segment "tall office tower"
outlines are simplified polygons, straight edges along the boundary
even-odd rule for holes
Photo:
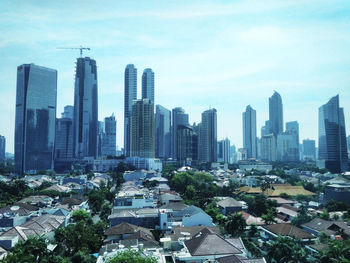
[[[73,122],[72,118],[67,118],[61,117],[63,118],[56,119],[56,128],[55,149],[55,160],[63,160],[72,159],[73,157]],[[62,116],[67,116],[63,114],[62,114]]]
[[[300,154],[299,147],[300,149],[299,136],[299,125],[297,121],[286,122],[286,132],[287,134],[291,134],[293,137],[292,143],[291,145],[291,149],[289,149],[290,155],[290,161],[295,162],[301,161],[300,160]]]
[[[154,105],[155,99],[155,94],[154,96],[155,91],[154,86],[154,72],[149,68],[148,68],[144,70],[142,77],[142,99],[150,99],[150,100]]]
[[[171,157],[171,113],[172,112],[160,105],[156,105],[155,122],[155,156],[158,158],[166,159]]]
[[[200,128],[199,143],[199,161],[204,162],[217,162],[217,113],[216,109],[210,109],[203,112],[201,122]]]
[[[339,108],[339,94],[328,101],[328,102],[319,108],[319,140],[318,145],[319,149],[318,160],[318,166],[323,168],[327,168],[330,172],[334,173],[338,173],[343,172],[347,170],[347,163],[348,161],[347,150],[344,113],[343,108]]]
[[[284,132],[277,135],[277,159],[278,161],[289,162],[295,162],[299,161],[299,144],[296,144],[296,135],[292,133]]]
[[[64,108],[64,112],[62,113],[61,114],[61,118],[66,118],[73,119],[74,113],[74,106],[68,105],[67,104]]]
[[[177,129],[179,125],[188,126],[189,126],[189,117],[181,107],[177,107],[173,109],[172,110],[172,115],[171,140],[172,158],[175,159],[176,159],[177,155],[176,151],[177,149]]]
[[[249,105],[247,105],[245,113],[244,111],[242,115],[243,123],[243,147],[247,149],[247,157],[248,159],[253,158],[257,158],[257,151],[256,120],[256,111]]]
[[[316,159],[316,153],[315,140],[305,139],[307,140],[303,140],[303,142],[302,146],[303,152],[302,157],[303,155],[303,160],[310,160],[315,161]]]
[[[130,157],[155,158],[155,149],[154,126],[154,105],[150,99],[142,99],[140,100],[136,100],[133,102],[131,118],[130,135]]]
[[[6,159],[6,140],[5,136],[1,136],[0,134],[0,162],[4,162]]]
[[[106,117],[104,120],[104,132],[102,138],[102,146],[101,155],[104,156],[116,156],[116,127],[117,123],[114,115],[113,113],[110,117]]]
[[[218,140],[217,146],[218,144],[217,155],[217,161],[220,162],[229,163],[230,161],[230,140],[227,138],[224,139],[219,141]]]
[[[125,69],[124,88],[124,152],[125,156],[130,156],[130,120],[132,108],[133,101],[137,99],[137,70],[134,66],[133,64],[128,64]]]
[[[234,145],[230,146],[230,161],[231,165],[232,163],[236,163],[237,162],[237,158],[236,147],[237,146]]]
[[[102,121],[98,121],[98,125],[97,138],[97,152],[96,157],[101,157],[102,155],[103,140],[105,135],[104,128],[104,122]]]
[[[15,127],[15,171],[21,174],[27,171],[36,171],[46,169],[53,169],[54,146],[55,138],[56,105],[57,91],[57,72],[56,70],[43,67],[32,64],[23,64],[17,68],[16,112]]]
[[[282,100],[280,94],[275,91],[273,95],[269,99],[269,125],[268,123],[269,129],[269,133],[270,133],[274,134],[277,139],[277,135],[283,132],[283,107]]]
[[[178,163],[182,165],[191,165],[193,161],[197,161],[198,145],[198,137],[191,127],[182,125],[179,125],[177,129],[177,156],[176,158]]]
[[[348,155],[348,159],[350,159],[350,134],[347,138],[347,143]]]
[[[74,154],[76,158],[95,157],[98,155],[98,94],[96,61],[87,57],[83,58],[78,58],[76,65],[75,87],[74,102],[74,117],[73,121],[74,139]]]
[[[261,137],[260,141],[261,145],[261,160],[267,162],[272,162],[276,161],[277,157],[276,144],[276,139],[274,135],[272,134],[268,134],[270,135],[265,135]]]
[[[265,121],[265,125],[261,127],[261,136],[268,135],[270,133],[269,126],[269,121]]]

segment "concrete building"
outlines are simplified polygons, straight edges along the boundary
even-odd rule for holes
[[[177,148],[176,150],[177,154],[176,158],[177,162],[181,164],[183,166],[188,165],[192,165],[192,161],[197,161],[198,157],[197,152],[198,154],[198,137],[191,127],[182,125],[178,125],[176,135],[177,133]]]
[[[130,156],[130,121],[133,101],[137,99],[137,70],[133,64],[128,64],[125,69],[124,82],[124,152],[125,156]]]
[[[97,157],[98,141],[98,96],[97,73],[96,61],[88,57],[82,58],[83,57],[77,59],[76,68],[74,102],[74,117],[73,121],[74,139],[74,153],[75,157],[81,159],[85,157]]]
[[[160,105],[156,105],[155,122],[155,156],[158,158],[166,159],[171,157],[171,113],[172,112]]]
[[[136,100],[133,102],[131,119],[130,136],[130,157],[155,158],[154,118],[154,105],[150,99],[143,99],[139,100]]]
[[[226,137],[225,139],[218,141],[217,146],[218,144],[217,153],[217,161],[219,162],[230,163],[230,140]]]
[[[257,137],[256,132],[257,134],[256,127],[256,111],[249,105],[247,105],[245,113],[244,111],[242,115],[243,125],[243,148],[247,148],[247,155],[248,159],[253,158],[257,158]]]
[[[149,68],[148,68],[144,70],[142,77],[142,99],[149,99],[154,105],[155,101],[155,96],[154,77],[154,72]]]
[[[297,121],[292,121],[294,122],[287,122],[286,125],[286,131],[277,135],[277,160],[287,162],[297,162],[300,160],[299,147],[299,126]]]
[[[6,140],[5,136],[1,136],[0,134],[0,162],[4,162],[6,159],[6,155],[5,157],[6,151]]]
[[[261,148],[261,160],[265,162],[273,162],[277,160],[276,141],[275,137],[273,134],[269,134],[269,135],[262,136],[261,140],[260,138]]]
[[[281,133],[283,132],[283,107],[282,100],[280,94],[275,91],[273,95],[269,98],[269,120],[268,124],[269,128],[269,132],[275,135],[276,136]]]
[[[36,171],[44,169],[53,169],[54,146],[55,138],[56,105],[57,97],[57,72],[56,70],[43,67],[32,64],[23,64],[17,68],[16,112],[15,125],[15,172],[22,174],[27,171]]]
[[[104,131],[102,139],[102,153],[101,151],[102,156],[116,156],[116,129],[117,123],[114,115],[113,113],[110,117],[106,117],[104,120]]]
[[[171,136],[172,159],[176,159],[177,155],[177,151],[176,153],[177,147],[177,129],[179,125],[188,126],[189,126],[189,118],[188,114],[185,113],[185,110],[180,107],[175,107],[177,108],[172,109],[172,119]]]
[[[345,125],[344,113],[343,108],[339,108],[339,94],[328,101],[328,102],[319,108],[319,140],[318,145],[319,149],[317,165],[322,168],[327,168],[330,172],[334,173],[338,173],[346,171],[348,167],[348,157],[346,140]]]
[[[200,126],[199,141],[199,161],[209,163],[217,161],[217,112],[215,108],[204,111],[202,114],[202,118]]]
[[[303,140],[302,149],[302,156],[303,160],[310,160],[315,161],[316,159],[316,153],[315,140],[305,139],[307,140]]]

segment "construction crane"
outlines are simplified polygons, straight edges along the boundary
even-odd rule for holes
[[[79,47],[57,47],[57,49],[79,49],[80,51],[80,56],[81,58],[83,54],[83,50],[90,50],[90,48],[81,46]]]

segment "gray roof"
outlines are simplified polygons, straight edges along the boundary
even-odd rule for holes
[[[220,255],[231,254],[242,254],[243,252],[224,239],[224,238],[207,228],[205,228],[195,235],[192,239],[185,241],[185,244],[189,251],[192,256]]]
[[[176,227],[171,231],[174,233],[166,235],[172,239],[172,241],[179,241],[177,240],[181,237],[192,237],[205,228],[207,228],[214,232],[218,234],[220,234],[220,230],[218,227],[206,226],[188,226],[184,227]]]
[[[348,226],[346,222],[336,221],[329,221],[318,218],[315,218],[309,222],[302,225],[302,227],[306,227],[314,230],[318,232],[323,232],[327,234],[328,235],[335,235],[338,229],[343,229],[345,234],[350,236],[350,226]]]
[[[223,207],[243,207],[243,205],[241,203],[234,199],[230,197],[228,197],[218,202],[217,203],[218,206]]]
[[[163,205],[159,208],[162,209],[170,209],[174,211],[179,211],[184,209],[188,207],[189,206],[181,202],[171,202],[168,204]]]
[[[207,214],[200,208],[192,205],[182,210],[175,212],[174,211],[174,216],[177,217],[182,217],[186,215],[187,215],[191,216],[199,213],[202,213]]]

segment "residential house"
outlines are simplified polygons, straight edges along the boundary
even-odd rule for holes
[[[320,218],[315,218],[309,222],[302,225],[301,227],[306,231],[316,236],[317,236],[321,233],[325,233],[328,237],[339,235],[350,237],[350,226],[348,223],[340,221],[332,221],[324,220]]]
[[[276,224],[267,225],[259,227],[262,231],[261,232],[261,236],[264,240],[269,241],[275,239],[279,236],[287,236],[287,237],[300,239],[303,242],[308,242],[315,239],[316,237],[308,232],[304,230],[289,223],[278,223]]]
[[[217,205],[220,210],[222,214],[227,215],[231,213],[243,211],[244,205],[240,202],[230,197],[227,197],[217,202]]]

